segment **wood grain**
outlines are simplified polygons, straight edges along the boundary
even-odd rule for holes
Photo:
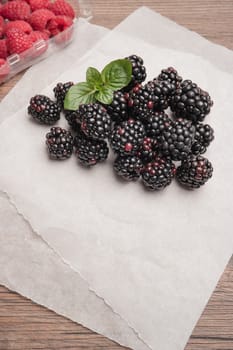
[[[126,349],[99,335],[36,304],[0,286],[0,350],[87,350],[115,350]],[[156,0],[152,1],[124,0],[92,0],[94,18],[91,22],[112,28],[127,16],[133,10],[142,5],[148,6],[184,26],[199,33],[214,42],[233,49],[233,0],[227,0]],[[231,259],[199,321],[187,345],[185,350],[233,350],[233,259]],[[22,73],[0,87],[0,98],[4,97],[19,79]]]

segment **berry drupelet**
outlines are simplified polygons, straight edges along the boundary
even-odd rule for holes
[[[36,95],[30,99],[30,104],[28,107],[28,112],[33,118],[33,119],[42,124],[51,125],[55,124],[60,118],[60,110],[59,106],[48,97],[44,95]]]
[[[109,139],[111,147],[114,152],[118,154],[125,155],[135,155],[138,150],[143,142],[144,137],[146,136],[143,124],[139,121],[132,119],[123,122],[115,126],[111,134]]]
[[[100,162],[101,162],[107,159],[109,151],[107,144],[104,140],[100,140],[88,138],[83,132],[79,132],[75,138],[74,143],[76,150],[75,154],[78,159],[80,163],[86,166],[93,166]]]
[[[111,131],[111,119],[105,108],[101,105],[97,103],[93,103],[95,104],[86,104],[80,105],[79,109],[77,111],[77,117],[81,122],[81,127],[82,131],[86,134],[86,136],[97,139],[104,139],[108,137],[110,135]]]
[[[70,132],[66,130],[59,127],[51,127],[50,132],[46,134],[46,143],[50,158],[60,160],[68,159],[72,154],[73,150],[73,137]]]
[[[113,167],[117,175],[128,181],[135,181],[139,179],[140,177],[140,172],[143,166],[141,160],[136,156],[118,156],[115,161]]]
[[[143,168],[141,172],[142,180],[146,188],[153,191],[163,189],[168,186],[171,182],[175,174],[175,166],[169,158],[166,158],[157,156],[154,160],[153,162],[146,164]]]
[[[199,156],[191,155],[184,160],[183,160],[181,164],[177,169],[176,176],[179,183],[190,189],[195,189],[200,187],[203,185],[212,177],[213,169],[211,162],[207,159],[202,156]]]
[[[189,155],[194,139],[195,132],[195,128],[191,122],[187,120],[183,119],[178,119],[170,125],[163,133],[161,137],[160,148],[163,155],[171,157],[172,160],[176,161],[185,159]]]
[[[195,123],[203,121],[205,117],[210,111],[211,107],[213,103],[208,93],[204,91],[194,83],[190,80],[184,80],[180,85],[180,86],[175,92],[171,99],[171,108],[177,118],[185,118],[190,120]]]
[[[210,125],[201,123],[197,123],[195,126],[195,135],[194,142],[192,146],[192,154],[196,155],[205,153],[206,152],[207,148],[213,140],[214,138],[214,131],[212,127]]]
[[[69,82],[63,83],[60,82],[55,86],[53,90],[55,98],[56,98],[57,104],[61,107],[59,108],[63,109],[64,103],[64,101],[66,94],[70,88],[70,87],[74,85],[74,83],[73,82]]]

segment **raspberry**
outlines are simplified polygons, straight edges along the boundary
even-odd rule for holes
[[[32,12],[39,9],[45,9],[47,8],[49,4],[49,0],[29,0],[29,2]]]
[[[52,2],[48,5],[48,9],[54,13],[56,15],[62,15],[67,16],[73,19],[75,17],[75,13],[74,10],[71,5],[67,2],[63,0],[54,0],[56,1]]]
[[[49,39],[49,37],[47,33],[46,32],[38,31],[32,31],[29,36],[33,42],[36,42],[40,40],[44,40],[45,41]]]
[[[0,59],[0,83],[10,72],[10,67],[7,61],[1,58]]]
[[[10,55],[11,54],[17,53],[17,54],[21,53],[30,48],[33,44],[33,43],[29,36],[24,33],[21,31],[15,28],[14,28],[7,30],[7,47]]]
[[[51,19],[55,17],[54,13],[50,11],[47,9],[38,9],[31,14],[29,18],[29,22],[34,30],[37,30],[42,31],[46,29],[48,24]]]
[[[7,52],[6,39],[1,39],[0,42],[0,58],[5,59],[7,58]]]
[[[73,24],[73,21],[71,17],[65,16],[60,15],[55,17],[50,20],[47,26],[47,30],[50,32],[51,36],[55,36],[69,27]]]
[[[15,28],[25,33],[26,34],[30,34],[32,32],[32,28],[30,24],[25,21],[21,20],[17,20],[15,21],[10,21],[6,23],[5,30],[6,35],[7,35],[7,31],[13,28]]]
[[[0,38],[1,38],[4,32],[5,28],[5,22],[3,17],[1,15],[0,17]]]
[[[12,1],[7,2],[2,6],[1,10],[1,14],[4,18],[12,21],[17,20],[26,20],[29,18],[31,10],[30,11],[30,6],[24,1],[18,0],[14,0]]]

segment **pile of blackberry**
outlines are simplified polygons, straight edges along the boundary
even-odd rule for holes
[[[214,129],[203,121],[209,113],[213,104],[210,95],[191,80],[184,80],[174,67],[163,68],[158,76],[145,83],[147,74],[143,59],[135,54],[126,58],[132,63],[132,78],[129,84],[125,88],[115,92],[112,104],[105,105],[98,102],[80,105],[76,111],[64,110],[63,106],[66,93],[74,82],[58,83],[54,89],[55,101],[43,95],[36,95],[31,100],[27,111],[34,119],[40,123],[51,125],[58,121],[61,113],[65,116],[69,130],[53,126],[46,136],[47,147],[50,158],[62,160],[69,158],[73,152],[80,163],[85,166],[90,167],[107,160],[110,153],[114,154],[115,158],[112,165],[116,176],[128,181],[141,181],[145,188],[154,191],[163,189],[172,183],[174,177],[183,186],[190,189],[196,189],[203,185],[212,177],[213,167],[210,161],[203,156],[214,138]]]

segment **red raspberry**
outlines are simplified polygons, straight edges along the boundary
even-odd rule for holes
[[[15,20],[17,21],[10,21],[6,23],[5,28],[5,32],[7,35],[7,31],[10,29],[14,28],[18,29],[26,34],[30,34],[32,32],[32,28],[29,23],[25,22],[27,21],[19,20]]]
[[[73,24],[73,22],[72,18],[65,16],[57,16],[52,19],[51,20],[48,24],[47,29],[51,34],[51,36],[54,36],[58,34],[63,31],[69,27]]]
[[[11,21],[18,20],[26,20],[29,18],[30,12],[31,12],[30,7],[25,1],[19,0],[15,0],[7,2],[2,6],[1,11],[1,15],[6,19],[13,20]]]
[[[62,15],[70,17],[73,19],[75,17],[75,13],[73,8],[69,3],[64,0],[55,0],[55,1],[50,3],[48,7],[48,9],[52,11],[55,15]]]
[[[29,35],[26,34],[18,29],[14,28],[7,30],[7,47],[10,54],[12,54],[17,53],[17,54],[21,53],[30,48],[33,44],[32,38],[31,40],[29,36]]]
[[[0,58],[0,82],[2,82],[6,76],[10,73],[10,67],[8,62],[4,59]]]
[[[1,15],[0,17],[0,37],[2,37],[4,32],[5,26],[5,22],[3,17]]]
[[[1,39],[0,42],[0,58],[3,59],[1,58],[6,59],[7,57],[7,50],[6,39]]]
[[[29,3],[32,11],[34,11],[40,9],[45,9],[47,8],[49,4],[49,0],[29,0]]]
[[[33,42],[40,41],[38,40],[43,40],[47,41],[49,38],[48,34],[46,32],[38,31],[32,31],[29,36]]]
[[[50,20],[55,17],[54,13],[49,10],[45,9],[39,9],[33,12],[32,13],[29,18],[29,22],[34,30],[38,30],[41,31],[45,30]]]

